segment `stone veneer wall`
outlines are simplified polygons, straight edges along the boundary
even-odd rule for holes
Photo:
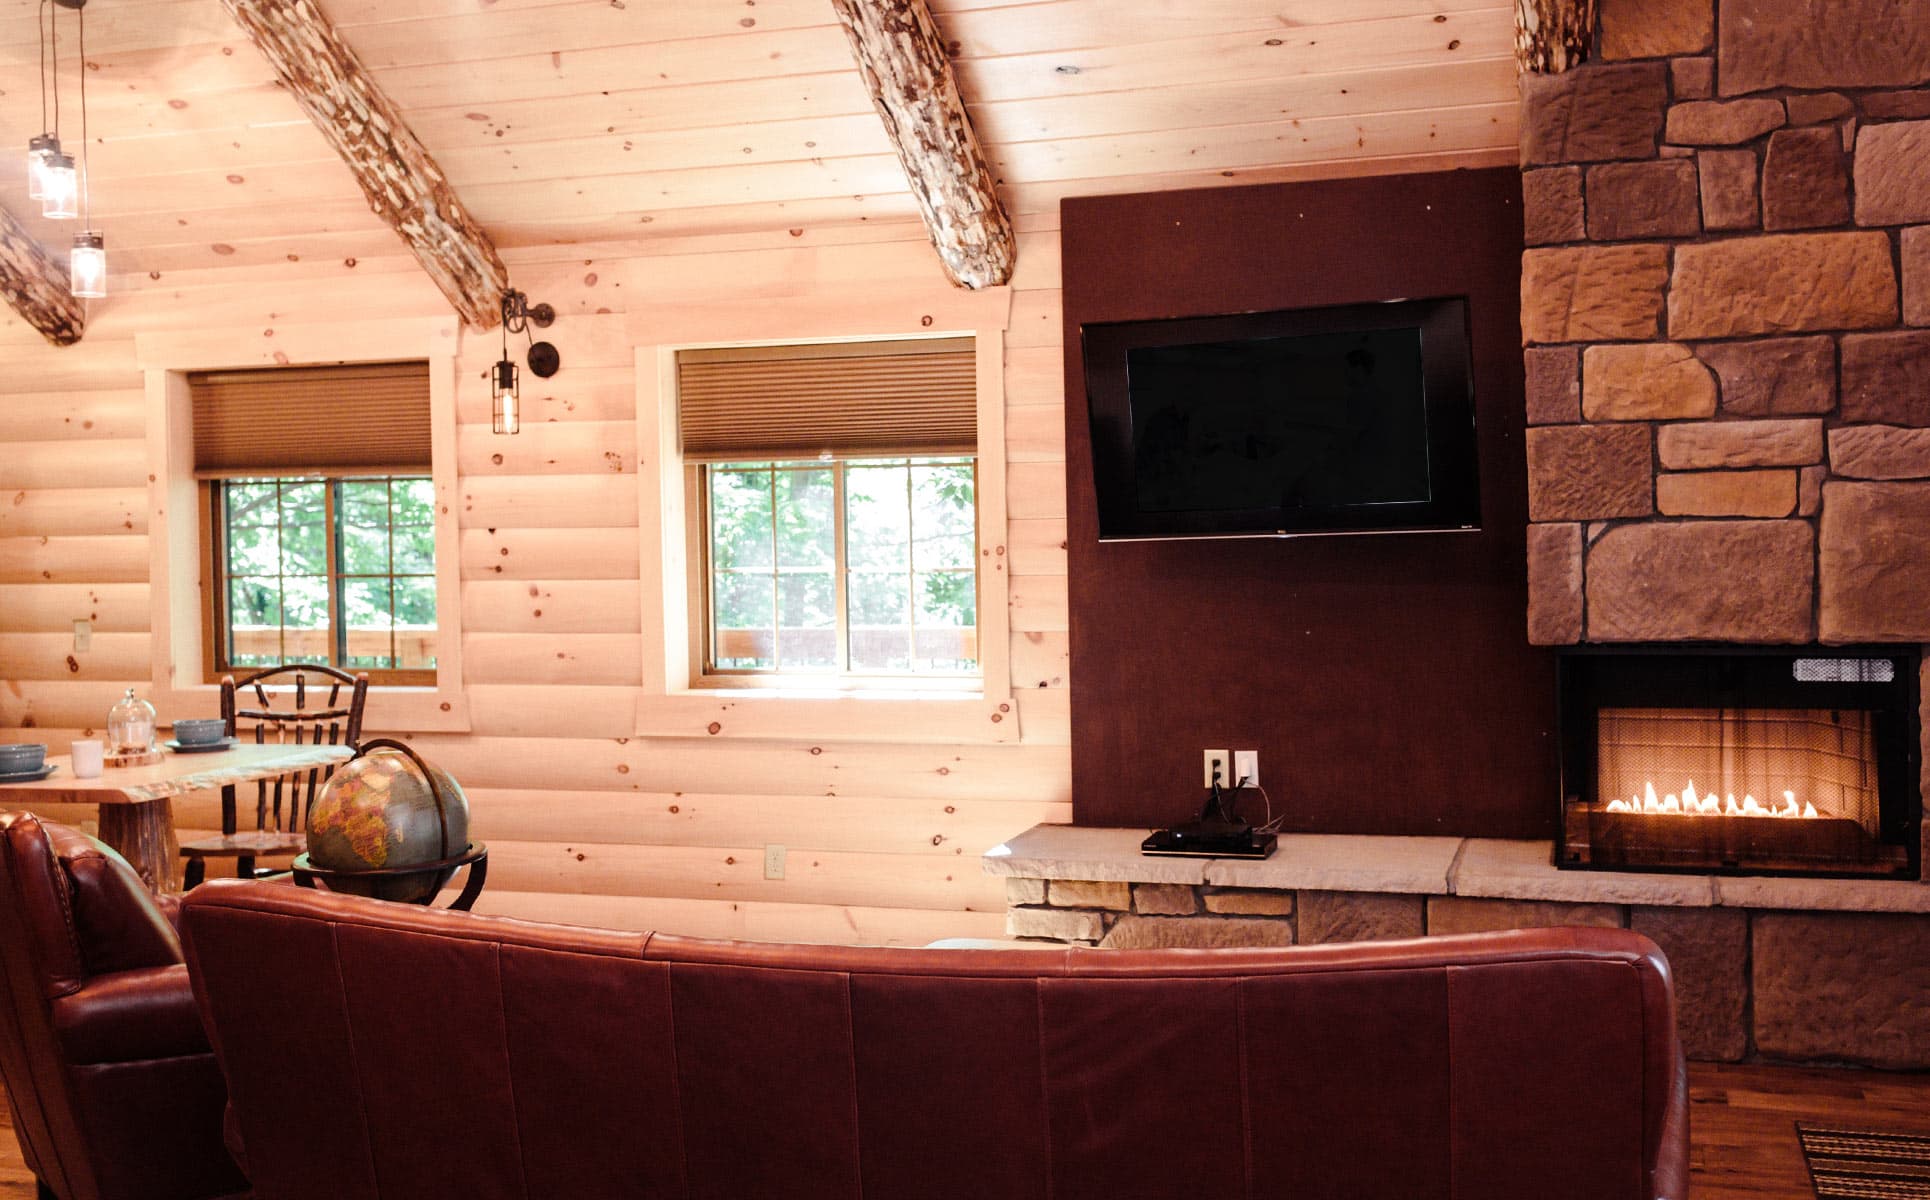
[[[1659,944],[1673,970],[1681,1038],[1690,1059],[1849,1062],[1892,1068],[1930,1068],[1930,917],[1887,913],[1805,912],[1480,898],[1463,896],[1232,888],[1181,884],[1007,877],[1008,930],[1012,937],[1109,948],[1268,946],[1380,940],[1506,929],[1570,925],[1627,926]]]
[[[1527,243],[1521,280],[1528,419],[1530,639],[1537,644],[1690,640],[1750,643],[1930,642],[1930,86],[1930,0],[1602,0],[1596,59],[1558,76],[1524,76],[1521,145]]]

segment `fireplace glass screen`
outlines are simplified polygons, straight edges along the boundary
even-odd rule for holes
[[[1921,806],[1914,785],[1914,718],[1914,688],[1901,688],[1891,661],[1755,656],[1726,668],[1711,656],[1675,661],[1654,655],[1617,664],[1599,656],[1564,671],[1564,779],[1583,786],[1564,787],[1561,865],[1637,869],[1686,869],[1914,877],[1918,868],[1910,847]]]
[[[1868,713],[1855,710],[1693,710],[1603,708],[1598,715],[1598,796],[1606,798],[1608,811],[1691,816],[1772,816],[1790,819],[1846,819],[1876,835],[1879,812],[1874,735]]]

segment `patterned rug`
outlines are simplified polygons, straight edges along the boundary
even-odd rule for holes
[[[1930,1136],[1878,1130],[1853,1130],[1809,1125],[1798,1122],[1796,1127],[1818,1200],[1855,1197],[1864,1200],[1930,1200]]]

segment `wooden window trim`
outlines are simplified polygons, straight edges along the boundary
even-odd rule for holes
[[[146,333],[135,335],[135,360],[145,377],[148,470],[149,589],[152,676],[149,696],[165,722],[177,717],[210,715],[219,686],[204,681],[212,619],[203,598],[204,560],[211,545],[193,465],[191,402],[186,377],[189,371],[340,362],[380,362],[419,359],[429,362],[435,519],[438,665],[433,686],[380,685],[370,690],[368,727],[419,732],[468,732],[471,726],[468,698],[463,685],[456,427],[457,363],[464,334],[456,317],[405,318],[279,325],[272,341],[246,330]]]
[[[821,738],[880,743],[1017,743],[1022,734],[1011,686],[1009,583],[1006,554],[1004,338],[1010,319],[1010,288],[963,292],[940,287],[877,293],[832,312],[809,298],[784,298],[721,310],[656,306],[633,310],[628,319],[636,357],[642,687],[637,702],[636,730],[642,736],[681,738]],[[701,346],[852,341],[949,335],[974,337],[978,442],[979,626],[982,678],[976,691],[693,687],[692,663],[702,661],[693,640],[691,572],[686,532],[690,479],[677,453],[674,358],[678,350]]]

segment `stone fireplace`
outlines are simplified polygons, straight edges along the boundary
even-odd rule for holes
[[[1524,76],[1521,143],[1526,241],[1522,276],[1529,461],[1529,638],[1538,645],[1892,646],[1914,652],[1930,635],[1930,86],[1930,2],[1858,0],[1822,8],[1764,0],[1604,0],[1596,58],[1559,75]],[[1717,826],[1601,812],[1595,841],[1627,841],[1642,826],[1708,835]],[[1786,850],[1829,840],[1824,827],[1762,826]],[[1657,806],[1682,808],[1688,776],[1657,785]],[[1759,804],[1780,811],[1788,802],[1765,778]],[[1920,795],[1922,729],[1906,766]],[[1814,724],[1815,738],[1861,736]],[[1851,820],[1876,834],[1884,818]],[[1578,815],[1565,811],[1564,841]]]

